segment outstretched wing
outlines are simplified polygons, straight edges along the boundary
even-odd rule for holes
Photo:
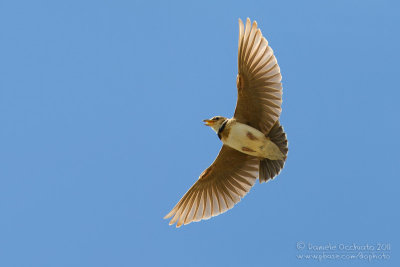
[[[234,117],[238,121],[249,125],[267,134],[278,119],[281,112],[282,94],[282,90],[280,69],[272,49],[268,46],[268,42],[262,35],[261,31],[257,26],[256,20],[251,26],[250,18],[247,18],[245,30],[241,20],[239,18],[239,37],[238,60],[238,75],[237,79],[238,97]]]
[[[193,185],[165,218],[169,218],[173,216],[169,224],[173,224],[177,221],[177,227],[194,221],[198,221],[216,216],[230,209],[246,195],[254,184],[258,175],[259,161],[257,158],[242,153],[227,146],[223,145],[217,157],[210,167],[207,168],[200,176],[197,182]]]

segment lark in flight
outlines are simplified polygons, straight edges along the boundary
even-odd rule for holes
[[[217,116],[203,121],[216,132],[223,145],[215,161],[202,173],[197,181],[188,191],[165,218],[173,217],[169,224],[177,223],[176,227],[196,221],[204,220],[220,214],[230,209],[248,193],[258,176],[260,183],[266,182],[278,175],[284,165],[288,151],[288,144],[285,132],[279,122],[282,100],[282,89],[280,69],[272,50],[263,36],[255,21],[251,24],[249,17],[244,28],[243,22],[239,19],[238,66],[237,85],[238,97],[234,116],[230,119],[221,116]]]

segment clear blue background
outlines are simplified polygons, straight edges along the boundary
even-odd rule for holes
[[[372,265],[399,266],[399,183],[400,160],[399,85],[400,9],[397,1],[199,1],[195,2],[145,1],[0,1],[0,266],[305,266]],[[175,229],[162,219],[216,156],[221,143],[215,134],[201,120],[216,115],[232,116],[236,100],[238,17],[256,19],[275,52],[283,74],[284,100],[281,119],[289,138],[289,156],[283,172],[272,182],[256,186],[233,210],[209,220]],[[308,251],[295,248],[300,241],[307,245],[390,243],[390,260],[327,260],[297,260],[297,254]]]

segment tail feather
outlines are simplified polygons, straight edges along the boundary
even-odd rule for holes
[[[288,143],[287,138],[282,126],[281,126],[279,121],[277,121],[268,134],[268,137],[278,146],[280,150],[286,157],[282,160],[277,160],[263,159],[260,161],[259,174],[259,179],[260,183],[265,182],[273,178],[280,173],[285,163],[287,157],[288,149]]]

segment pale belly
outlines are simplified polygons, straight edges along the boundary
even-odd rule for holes
[[[239,151],[256,157],[273,159],[274,160],[283,158],[283,155],[277,146],[268,138],[260,131],[254,128],[244,124],[236,122],[230,129],[229,136],[221,141],[225,144]]]

